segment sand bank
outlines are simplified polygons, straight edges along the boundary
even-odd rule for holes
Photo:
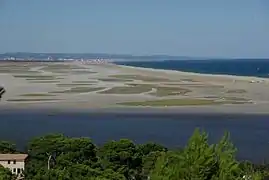
[[[211,113],[269,113],[269,80],[264,78],[223,75],[216,75],[202,74],[165,70],[160,70],[132,67],[120,66],[111,64],[99,65],[82,64],[78,62],[43,63],[39,62],[18,64],[5,62],[0,64],[0,86],[4,86],[6,91],[0,103],[0,109],[39,109],[86,111],[140,111],[184,112]]]

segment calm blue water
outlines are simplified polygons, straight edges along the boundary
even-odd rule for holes
[[[251,60],[191,60],[169,61],[150,61],[144,62],[140,61],[132,62],[116,62],[116,64],[126,65],[140,67],[153,68],[158,69],[177,70],[189,72],[205,73],[212,74],[227,74],[231,75],[250,76],[265,77],[269,77],[269,60],[262,59],[264,60]]]
[[[0,140],[10,140],[16,143],[20,149],[24,148],[28,140],[35,136],[39,136],[49,133],[63,133],[69,136],[79,137],[83,136],[92,138],[96,144],[101,144],[109,140],[117,140],[121,138],[128,138],[137,143],[142,143],[152,141],[163,144],[170,148],[181,147],[185,145],[188,139],[197,127],[204,129],[209,133],[210,142],[217,142],[226,130],[230,132],[232,140],[238,149],[238,159],[248,159],[258,163],[264,160],[269,160],[269,115],[241,115],[201,114],[157,114],[143,113],[139,114],[129,113],[64,113],[52,114],[44,111],[40,112],[0,111]]]

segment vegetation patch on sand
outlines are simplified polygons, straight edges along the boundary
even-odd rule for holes
[[[133,102],[129,102],[119,103],[120,105],[135,106],[183,106],[200,105],[209,105],[220,104],[220,102],[217,102],[213,100],[199,99],[166,99],[162,100],[155,100],[149,101]]]
[[[27,70],[15,69],[0,69],[0,73],[7,74],[38,74],[41,72],[28,70],[26,69]]]
[[[60,83],[60,81],[48,80],[32,80],[28,82],[31,83],[46,83],[44,84],[49,83],[47,84],[52,83]]]
[[[191,90],[179,87],[162,86],[160,86],[156,84],[131,84],[133,83],[127,85],[134,87],[132,88],[135,88],[144,87],[150,89],[148,90],[152,90],[153,88],[157,91],[149,93],[151,95],[157,96],[159,97],[168,96],[179,95],[183,95],[187,93],[191,92]]]
[[[73,70],[82,69],[89,69],[84,67],[83,67],[73,64],[56,63],[47,63],[49,64],[45,64],[47,65],[41,69],[43,70],[47,70],[49,71],[54,70],[58,71],[56,70],[70,70],[75,69]]]
[[[19,96],[30,97],[46,97],[55,96],[57,95],[46,93],[31,93],[27,94],[22,94]]]
[[[124,75],[111,75],[110,77],[114,78],[125,79],[129,79],[138,80],[152,82],[159,82],[166,81],[164,82],[172,81],[172,80],[165,78],[155,77],[151,76],[139,75],[135,75],[128,74]]]
[[[219,99],[220,97],[219,96],[215,96],[211,95],[212,96],[206,96],[202,98],[215,99]]]
[[[181,85],[183,86],[191,88],[197,88],[204,89],[202,88],[207,89],[214,89],[214,90],[218,89],[222,89],[226,86],[217,85],[205,84],[191,84],[193,85],[189,84],[183,84],[185,85]]]
[[[107,82],[131,82],[134,80],[128,79],[124,79],[110,78],[100,78],[97,80]]]
[[[227,97],[215,96],[205,96],[204,98],[218,101],[219,102],[225,102],[231,104],[241,104],[248,103],[252,103],[251,100],[252,99],[248,99],[241,97],[229,97],[225,96]]]
[[[12,65],[0,66],[0,73],[11,74],[37,74],[40,72],[36,71],[32,71],[30,67],[27,65],[28,66],[18,65],[13,65],[15,64]]]
[[[83,70],[77,71],[79,70],[75,71],[71,71],[72,74],[78,75],[82,74],[81,75],[85,74],[89,74],[98,73],[96,72],[84,70],[82,71]]]
[[[183,86],[183,85],[196,85],[196,84],[188,83],[188,84],[185,83],[162,83],[163,85],[168,85],[168,86]],[[203,84],[199,84],[199,85],[203,85]],[[197,84],[198,85],[198,84]]]
[[[152,95],[160,97],[167,96],[185,95],[186,94],[190,92],[191,92],[191,90],[183,88],[177,87],[165,87],[159,86],[161,87],[156,87],[156,92],[149,93]]]
[[[229,90],[225,93],[239,93],[239,94],[243,93],[247,93],[247,91],[243,89],[231,89],[233,90]]]
[[[104,91],[98,92],[101,94],[139,94],[151,91],[152,89],[152,87],[151,86],[137,85],[139,86],[130,87],[130,86],[114,87],[110,89]]]
[[[56,64],[50,63],[52,64],[47,64],[46,66],[41,69],[41,70],[50,72],[55,73],[65,73],[67,74],[72,73],[78,70],[86,71],[84,70],[86,69],[89,71],[87,71],[88,73],[91,72],[91,71],[87,69],[89,68],[82,67],[72,64],[66,64],[60,63]]]
[[[36,81],[49,80],[61,79],[65,79],[63,78],[52,78],[48,77],[44,77],[42,78],[28,78],[25,80],[30,81]]]
[[[95,84],[89,83],[69,83],[71,84],[65,83],[67,84],[61,83],[63,84],[57,84],[58,87],[71,87],[76,86],[74,87],[83,86],[88,86],[93,85]]]
[[[243,104],[248,103],[250,102],[238,101],[231,101],[233,100],[225,101],[220,101],[205,99],[165,99],[161,100],[153,100],[149,101],[133,102],[128,102],[118,103],[119,105],[134,106],[150,106],[154,107],[159,106],[195,106],[208,105],[212,105],[231,104]]]
[[[25,78],[27,80],[49,80],[60,79],[55,77],[57,76],[43,75],[13,75],[13,77],[18,78]]]
[[[93,92],[105,89],[104,87],[75,87],[67,90],[59,91],[55,91],[49,93],[84,93]]]
[[[253,104],[253,102],[249,101],[223,101],[226,102],[222,104]]]
[[[223,99],[230,101],[250,101],[250,99],[248,99],[241,97],[223,97]]]
[[[60,74],[66,74],[66,75],[71,73],[71,70],[55,70],[51,71],[45,71],[48,72]]]
[[[126,85],[134,87],[138,86],[142,86],[155,87],[158,85],[156,84],[151,84],[137,83],[127,83]]]
[[[19,96],[30,97],[44,97],[55,96],[57,95],[46,93],[31,93],[27,94],[22,94]]]
[[[14,62],[10,61],[1,61],[0,63],[0,67],[16,67],[20,68],[21,66],[21,68],[32,67],[38,67],[44,64],[43,62],[32,62],[18,61]]]
[[[57,101],[62,99],[38,99],[40,98],[36,99],[30,98],[32,99],[9,99],[6,101],[13,102],[34,102],[49,101]]]
[[[77,81],[72,81],[72,83],[96,83],[98,81],[91,80],[93,81],[87,80],[82,81],[84,80],[79,80]]]
[[[186,79],[181,79],[181,81],[188,82],[200,82],[194,79],[184,78]]]
[[[176,84],[172,83],[164,83],[164,85],[175,86],[184,86],[188,87],[192,88],[190,87],[197,88],[224,88],[224,86],[218,85],[207,84],[203,84],[187,83],[178,83]]]

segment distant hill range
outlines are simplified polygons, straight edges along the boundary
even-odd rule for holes
[[[15,53],[8,53],[0,54],[0,58],[1,60],[11,58],[15,58],[18,60],[27,60],[31,59],[36,60],[45,60],[52,59],[50,60],[69,59],[107,59],[120,61],[121,60],[130,60],[134,61],[136,60],[138,61],[143,60],[147,61],[154,60],[186,60],[203,59],[201,58],[192,58],[183,56],[179,56],[159,55],[150,55],[138,56],[122,54],[116,54],[96,53],[33,53],[21,52],[17,52]]]

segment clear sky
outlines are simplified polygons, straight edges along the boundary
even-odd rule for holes
[[[269,57],[269,0],[0,0],[0,52],[50,52],[95,53],[111,53],[140,55],[157,54],[208,57]]]

